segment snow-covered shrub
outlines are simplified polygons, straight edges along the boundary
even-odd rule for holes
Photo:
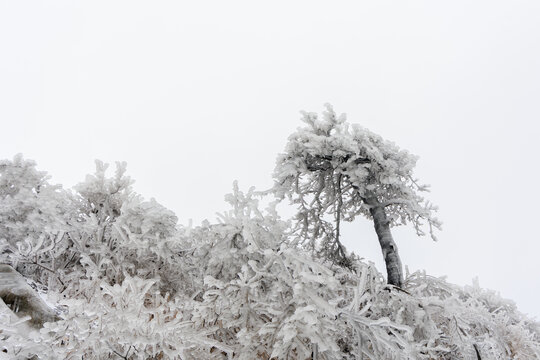
[[[481,289],[476,282],[473,286],[461,287],[448,283],[442,279],[431,277],[418,271],[407,278],[407,287],[412,297],[419,300],[422,307],[428,313],[432,331],[440,336],[430,335],[432,339],[437,339],[438,343],[450,351],[444,353],[450,359],[462,357],[472,357],[477,353],[481,354],[482,358],[497,359],[531,359],[540,358],[540,328],[538,323],[529,319],[519,312],[513,302],[502,298],[496,293],[490,290]]]
[[[75,254],[71,248],[68,235],[77,219],[76,203],[72,194],[66,191],[59,185],[53,185],[48,182],[50,177],[45,172],[37,170],[35,162],[23,159],[22,155],[17,154],[12,161],[4,160],[0,161],[0,263],[12,264],[19,272],[45,286],[56,288],[64,288],[62,278],[68,267],[72,264]]]
[[[307,358],[313,350],[313,345],[318,346],[319,351],[337,354],[339,350],[336,340],[339,336],[340,330],[335,321],[338,313],[335,304],[340,283],[333,277],[331,270],[314,260],[283,244],[279,250],[270,249],[244,248],[244,254],[248,259],[234,279],[227,281],[219,280],[209,275],[204,280],[205,291],[200,302],[195,305],[194,321],[200,329],[212,330],[211,337],[226,343],[233,350],[235,358],[250,359],[256,353],[258,358]]]
[[[87,176],[86,181],[75,186],[79,196],[79,219],[76,229],[69,233],[80,258],[78,264],[80,278],[97,282],[104,280],[112,285],[121,283],[126,275],[155,280],[156,286],[164,293],[174,293],[183,287],[182,264],[180,259],[184,246],[177,232],[177,218],[173,213],[154,200],[144,201],[141,196],[133,192],[131,186],[133,181],[125,175],[126,163],[117,163],[115,175],[111,179],[106,176],[107,165],[96,160],[96,174]],[[75,281],[74,297],[82,287]],[[84,296],[92,296],[87,292]],[[93,287],[86,287],[85,291]]]
[[[109,285],[104,281],[91,299],[73,299],[61,300],[57,303],[68,308],[61,321],[46,324],[38,338],[41,343],[47,345],[40,356],[47,358],[77,359],[82,357],[95,358],[113,358],[117,356],[132,359],[167,358],[198,358],[199,348],[211,347],[215,344],[195,332],[190,322],[182,313],[184,305],[180,298],[163,297],[155,288],[155,281],[126,275],[121,284]]]

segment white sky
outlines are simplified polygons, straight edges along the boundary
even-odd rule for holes
[[[416,175],[432,186],[431,200],[439,205],[444,227],[437,243],[414,236],[412,229],[402,228],[393,231],[403,259],[411,270],[424,269],[432,275],[448,275],[450,281],[468,285],[478,275],[481,286],[491,288],[516,301],[522,311],[539,317],[540,290],[540,239],[538,232],[540,129],[540,1],[275,1],[269,2],[243,1],[142,2],[134,1],[0,1],[0,158],[11,158],[19,151],[53,175],[53,180],[70,187],[93,171],[95,157],[107,161],[126,160],[138,193],[154,198],[177,213],[181,223],[215,218],[215,212],[227,209],[223,199],[235,178],[245,190],[252,185],[262,190],[270,186],[276,155],[283,150],[288,135],[300,124],[298,110],[321,111],[325,102],[332,102],[337,112],[347,112],[350,122],[358,123],[420,156]],[[385,272],[375,234],[368,220],[359,219],[345,229],[348,248],[373,261]]]

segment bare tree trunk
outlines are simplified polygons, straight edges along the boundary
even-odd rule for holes
[[[387,282],[392,285],[401,287],[403,283],[403,274],[401,262],[396,245],[393,239],[390,229],[390,224],[387,218],[384,207],[379,203],[375,197],[368,197],[365,201],[370,207],[370,212],[374,221],[374,225],[382,251],[387,270]]]

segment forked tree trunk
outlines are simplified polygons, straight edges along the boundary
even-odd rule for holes
[[[365,201],[370,207],[370,212],[372,216],[376,233],[381,247],[387,270],[387,283],[398,287],[402,287],[403,281],[403,275],[401,262],[396,245],[393,239],[390,229],[390,222],[388,221],[384,207],[379,203],[375,197],[368,197]]]

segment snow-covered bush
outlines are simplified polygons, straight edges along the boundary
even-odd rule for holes
[[[263,215],[259,210],[251,189],[246,195],[239,191],[235,185],[234,193],[227,197],[234,209],[221,216],[222,240],[218,240],[212,247],[218,251],[210,257],[204,279],[202,298],[195,303],[193,321],[200,331],[212,331],[210,337],[224,343],[231,349],[228,355],[241,359],[260,358],[307,358],[311,355],[313,345],[317,345],[322,353],[332,351],[337,353],[339,348],[335,341],[339,330],[335,322],[337,314],[335,307],[328,302],[336,297],[340,284],[333,276],[332,271],[317,261],[289,246],[284,235],[286,224],[279,219],[273,210]]]
[[[44,172],[37,170],[35,162],[23,159],[22,155],[17,154],[12,161],[4,160],[0,161],[0,263],[12,264],[19,272],[45,286],[63,288],[62,276],[73,261],[74,254],[69,244],[68,233],[73,229],[73,225],[77,220],[77,207],[74,197],[59,185],[53,185],[48,182],[50,177]]]

